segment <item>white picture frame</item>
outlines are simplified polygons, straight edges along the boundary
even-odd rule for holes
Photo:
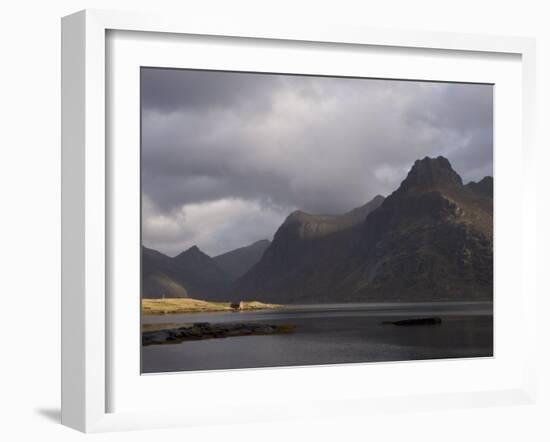
[[[267,39],[286,42],[335,43],[342,45],[366,45],[384,48],[436,49],[443,51],[467,51],[481,57],[488,53],[521,56],[521,121],[516,122],[521,134],[521,246],[521,308],[525,317],[536,318],[535,253],[536,243],[534,223],[536,198],[534,176],[535,44],[533,40],[525,38],[351,28],[340,26],[323,27],[310,25],[298,28],[280,23],[274,25],[217,23],[197,20],[192,17],[167,17],[133,13],[87,10],[63,18],[62,25],[62,348],[62,424],[87,432],[207,424],[211,418],[199,411],[193,416],[169,407],[135,411],[113,411],[109,405],[109,393],[113,387],[109,373],[113,358],[109,338],[109,328],[113,320],[108,297],[109,242],[114,231],[107,228],[112,206],[109,183],[106,121],[109,116],[106,75],[107,51],[106,36],[109,31],[137,31],[176,35],[191,35]],[[508,404],[533,403],[536,393],[533,338],[525,346],[521,361],[522,371],[521,382],[502,388],[456,392],[433,391],[428,394],[402,395],[390,393],[376,397],[329,397],[312,401],[308,410],[268,408],[270,419],[369,413],[374,410],[391,412],[416,409],[447,408]],[[249,412],[244,421],[265,420],[267,414]],[[524,337],[533,336],[536,327],[533,322],[525,325]],[[229,414],[216,416],[217,422],[240,420]],[[264,369],[262,377],[269,376],[269,371]],[[248,410],[245,404],[236,410]],[[356,373],[362,367],[352,367]]]

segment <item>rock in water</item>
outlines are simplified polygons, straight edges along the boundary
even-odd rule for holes
[[[442,319],[439,317],[429,317],[425,318],[414,318],[395,321],[390,321],[391,324],[400,326],[404,326],[427,325],[438,325],[442,323]]]

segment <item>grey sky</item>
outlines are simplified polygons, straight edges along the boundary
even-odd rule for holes
[[[292,210],[299,209],[314,213],[340,213],[363,204],[378,194],[387,195],[397,188],[416,158],[445,155],[466,183],[492,174],[493,160],[492,110],[493,86],[481,85],[276,75],[161,69],[142,69],[142,155],[143,243],[172,256],[194,244],[212,256],[263,238],[270,239],[279,225]]]

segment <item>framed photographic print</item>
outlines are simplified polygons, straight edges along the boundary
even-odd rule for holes
[[[493,84],[455,83],[141,67],[140,80],[141,96],[142,304],[142,373],[159,372],[493,356]]]
[[[535,386],[531,350],[534,325],[526,320],[535,310],[534,268],[526,263],[534,258],[532,163],[534,74],[533,43],[530,39],[356,29],[277,28],[212,24],[133,14],[86,10],[63,19],[63,423],[84,431],[173,426],[288,418],[364,414],[376,409],[397,410],[531,402]]]

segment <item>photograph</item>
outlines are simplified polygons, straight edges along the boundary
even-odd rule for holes
[[[493,172],[493,84],[279,73],[140,67],[141,294],[141,374],[155,373],[493,357]]]

